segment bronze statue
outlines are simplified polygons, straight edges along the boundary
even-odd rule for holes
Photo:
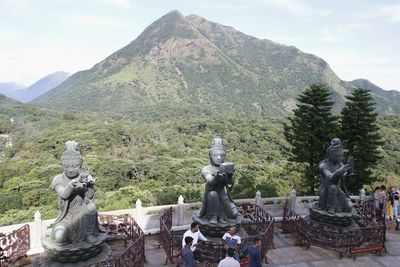
[[[194,215],[193,219],[201,224],[203,231],[207,234],[213,236],[219,236],[228,230],[231,226],[240,225],[241,221],[243,218],[233,201],[229,193],[233,186],[234,182],[234,173],[235,171],[233,163],[225,163],[226,152],[225,147],[221,138],[215,138],[212,143],[211,148],[209,151],[210,165],[204,167],[201,172],[202,176],[206,182],[205,193],[204,191],[203,202],[200,212]]]
[[[105,245],[106,233],[100,230],[95,204],[93,202],[95,181],[92,176],[87,173],[81,171],[83,160],[78,148],[78,143],[74,141],[68,141],[65,145],[65,149],[61,158],[63,173],[54,177],[50,186],[57,194],[59,214],[53,225],[51,233],[42,238],[42,243],[45,250],[45,254],[43,261],[46,266],[53,266],[53,261],[66,263],[71,262],[85,261],[94,257],[102,251],[103,247],[110,248]]]
[[[331,141],[330,146],[327,150],[326,159],[319,164],[319,168],[321,172],[322,181],[319,190],[319,199],[318,208],[326,211],[330,214],[334,214],[337,212],[343,212],[352,213],[352,203],[346,188],[346,184],[353,173],[354,169],[354,159],[350,156],[347,164],[343,164],[343,147],[339,138],[335,138]]]
[[[91,243],[96,242],[99,231],[96,208],[93,202],[94,192],[94,180],[92,176],[87,173],[81,173],[80,171],[83,161],[82,157],[77,149],[78,143],[74,141],[68,141],[65,146],[65,150],[61,158],[63,170],[63,174],[58,175],[52,180],[51,188],[58,193],[58,199],[59,215],[54,224],[52,232],[52,237],[56,243],[61,244],[70,243],[74,243],[86,240]]]

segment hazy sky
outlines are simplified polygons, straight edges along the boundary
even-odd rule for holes
[[[247,34],[285,44],[294,46],[305,52],[314,54],[326,60],[335,73],[343,80],[352,80],[358,78],[365,78],[385,89],[400,90],[400,0],[335,0],[330,1],[312,0],[171,0],[34,0],[0,0],[0,82],[14,81],[28,85],[50,73],[57,71],[75,72],[79,70],[87,69],[136,38],[147,26],[169,11],[176,9],[186,15],[195,14],[214,22],[231,26]]]

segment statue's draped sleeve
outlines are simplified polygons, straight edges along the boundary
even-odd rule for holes
[[[53,180],[50,187],[51,187],[52,190],[56,191],[58,195],[58,204],[59,210],[60,212],[58,217],[55,222],[56,223],[57,223],[62,220],[65,216],[67,212],[68,204],[69,201],[68,198],[66,199],[62,196],[64,192],[57,192],[56,190],[57,187],[61,186],[65,189],[62,191],[68,190],[68,184],[64,184],[63,177],[63,175],[57,175]]]

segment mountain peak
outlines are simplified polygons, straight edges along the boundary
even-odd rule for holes
[[[195,15],[184,17],[178,10],[172,10],[147,27],[136,39],[97,64],[92,69],[74,74],[64,83],[34,101],[44,103],[49,107],[68,107],[68,109],[77,109],[88,108],[84,101],[90,99],[93,110],[124,110],[135,108],[161,107],[165,104],[169,106],[179,106],[185,103],[218,112],[233,112],[241,114],[280,115],[289,113],[295,105],[297,95],[312,83],[326,83],[333,94],[333,101],[338,103],[336,113],[344,104],[344,96],[348,94],[352,87],[350,83],[345,83],[339,79],[326,62],[316,56],[304,53],[295,48],[247,35],[231,27],[212,22]]]

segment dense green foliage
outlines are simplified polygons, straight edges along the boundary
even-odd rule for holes
[[[372,168],[381,157],[378,150],[379,146],[383,145],[380,135],[378,131],[377,118],[378,115],[375,111],[375,105],[369,92],[364,89],[358,88],[353,90],[351,95],[346,97],[348,101],[343,109],[341,113],[341,135],[342,141],[347,152],[355,158],[355,176],[349,185],[349,190],[354,193],[357,193],[359,189],[366,185],[370,185],[376,178],[372,176]]]
[[[213,137],[218,136],[224,138],[228,151],[226,160],[236,164],[236,182],[232,192],[234,198],[252,198],[258,189],[265,196],[286,196],[294,186],[301,195],[309,190],[303,182],[302,177],[308,165],[290,161],[290,144],[285,141],[283,125],[286,121],[252,116],[242,117],[221,114],[217,117],[212,117],[209,113],[187,107],[165,106],[164,110],[150,109],[136,109],[124,114],[80,114],[52,111],[29,105],[12,104],[12,108],[2,110],[2,117],[7,128],[6,132],[12,135],[13,147],[3,148],[4,156],[0,161],[0,224],[4,225],[33,220],[34,211],[40,210],[44,218],[56,217],[56,194],[49,189],[50,182],[54,176],[62,172],[60,159],[65,141],[73,139],[80,143],[84,161],[83,169],[89,171],[96,179],[96,203],[100,210],[108,210],[132,208],[139,197],[145,206],[176,203],[178,195],[183,195],[185,202],[193,202],[202,200],[204,184],[200,175],[201,168],[209,163],[208,150]],[[379,119],[380,133],[383,137],[384,145],[378,149],[383,157],[373,168],[373,173],[379,183],[390,185],[400,185],[400,171],[399,167],[400,155],[400,118],[395,116]],[[14,118],[14,123],[10,124],[10,117]]]
[[[286,143],[282,137],[282,125],[280,121],[248,117],[238,118],[222,115],[217,118],[190,118],[183,116],[172,121],[142,122],[124,119],[117,120],[107,117],[85,114],[82,118],[66,113],[42,115],[43,110],[32,115],[30,124],[26,120],[26,114],[16,118],[13,127],[13,147],[8,149],[7,155],[0,164],[0,198],[2,202],[0,224],[9,224],[32,219],[33,210],[39,209],[46,218],[56,216],[56,195],[48,188],[53,177],[62,172],[60,159],[65,141],[74,139],[80,143],[84,161],[83,169],[89,171],[96,179],[96,203],[100,210],[108,210],[132,208],[139,197],[145,206],[176,203],[179,194],[183,195],[186,202],[201,201],[203,192],[204,184],[200,175],[201,168],[209,163],[208,150],[213,137],[218,136],[224,138],[228,149],[227,160],[235,163],[237,171],[236,176],[237,182],[232,191],[233,198],[252,198],[258,189],[265,196],[287,195],[296,183],[300,174],[294,163],[287,162]],[[29,130],[36,128],[36,134],[30,135]]]
[[[314,194],[319,185],[319,173],[318,164],[324,158],[326,149],[329,145],[330,140],[336,136],[338,127],[337,122],[337,118],[330,113],[334,103],[331,99],[331,94],[323,84],[313,84],[299,96],[297,107],[294,111],[294,116],[289,118],[291,124],[285,125],[285,137],[291,145],[292,159],[297,162],[308,164],[304,176],[304,183],[307,187],[308,194]]]

